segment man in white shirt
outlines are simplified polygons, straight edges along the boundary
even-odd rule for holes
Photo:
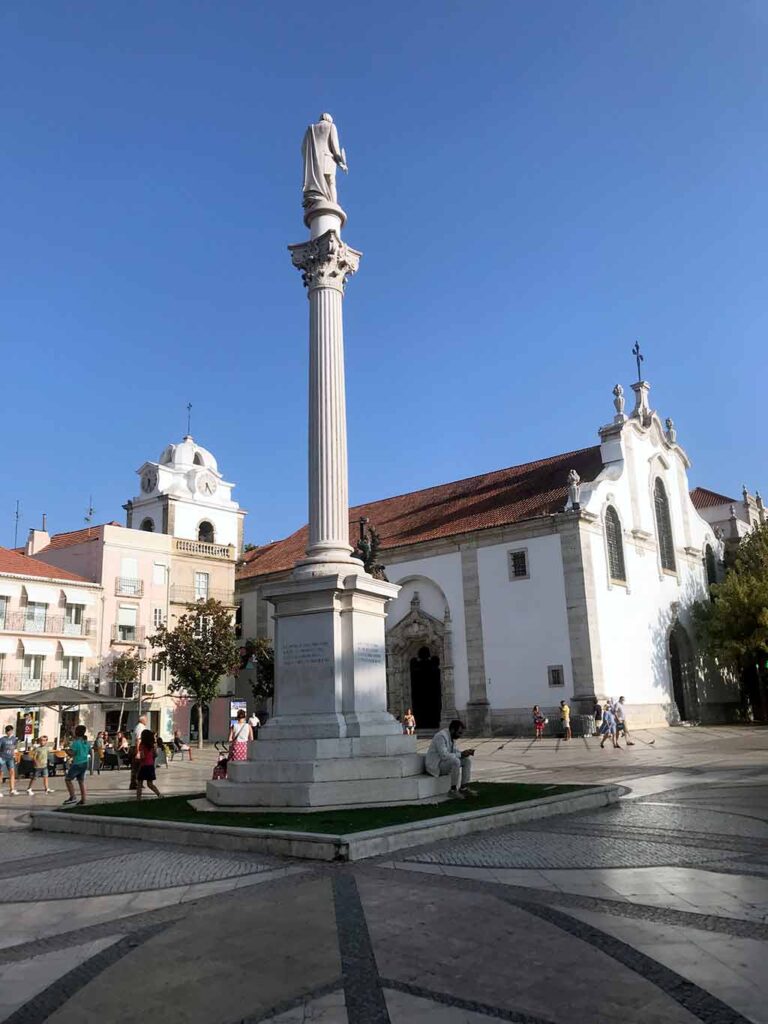
[[[138,751],[139,742],[143,731],[148,728],[146,713],[139,716],[137,723],[132,732],[132,748],[130,753],[131,759],[131,773],[129,789],[136,790],[137,786],[136,774],[137,772],[136,760]]]
[[[471,758],[474,754],[474,749],[459,751],[456,746],[456,741],[463,735],[464,725],[460,720],[456,719],[451,721],[447,729],[441,730],[434,735],[425,757],[425,770],[434,777],[450,774],[452,783],[449,795],[455,798],[464,798],[468,795],[476,795],[476,791],[469,788],[471,772]]]
[[[255,712],[253,712],[248,720],[248,724],[255,730],[259,727],[261,723],[258,717]]]
[[[613,706],[612,710],[616,719],[617,727],[617,741],[620,734],[623,734],[627,746],[634,745],[629,736],[627,725],[624,701],[624,696],[620,696],[618,700]]]

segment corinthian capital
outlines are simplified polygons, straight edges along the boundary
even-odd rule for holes
[[[293,264],[301,271],[303,283],[308,290],[320,288],[333,288],[343,293],[347,277],[353,274],[357,271],[362,253],[346,245],[332,229],[323,234],[304,243],[288,246]]]

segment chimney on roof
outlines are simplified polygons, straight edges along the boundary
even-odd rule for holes
[[[41,528],[42,532],[45,532],[47,528],[47,514],[43,512],[42,517],[42,526]]]
[[[45,515],[43,518],[43,530],[38,530],[30,528],[25,548],[25,555],[32,556],[38,553],[50,544],[50,537],[45,528]]]

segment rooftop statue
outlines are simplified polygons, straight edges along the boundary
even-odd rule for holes
[[[336,127],[330,114],[324,112],[317,123],[308,126],[302,142],[303,172],[303,205],[305,209],[318,202],[327,201],[337,204],[337,196],[335,179],[337,166],[341,168],[344,172],[348,171],[345,151],[340,146]]]

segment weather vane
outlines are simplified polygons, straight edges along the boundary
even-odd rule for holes
[[[632,349],[632,354],[636,357],[637,364],[638,382],[641,382],[643,378],[641,368],[641,364],[644,360],[644,357],[641,353],[639,343],[637,340]]]
[[[186,407],[187,409],[187,435],[190,436],[191,434],[191,412],[193,407],[191,402],[189,402]]]

